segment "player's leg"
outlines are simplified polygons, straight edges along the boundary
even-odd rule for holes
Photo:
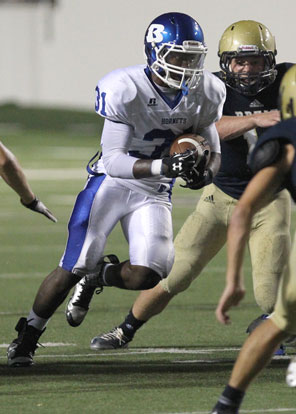
[[[7,352],[9,365],[14,367],[25,366],[33,365],[33,358],[37,345],[39,339],[41,335],[45,330],[49,319],[64,300],[73,286],[78,282],[80,278],[63,269],[58,267],[45,278],[38,291],[32,309],[27,318],[23,317],[19,320],[15,328],[18,333],[18,337],[9,345]]]
[[[83,248],[83,241],[88,225],[88,219],[95,194],[101,183],[102,179],[100,177],[96,177],[91,180],[89,180],[84,190],[78,196],[69,225],[69,236],[66,250],[61,261],[61,265],[48,275],[42,283],[37,293],[33,307],[27,318],[21,318],[17,324],[16,329],[19,335],[13,342],[8,350],[8,363],[12,366],[25,366],[33,364],[33,357],[40,335],[44,332],[47,322],[59,305],[63,302],[69,291],[79,280],[81,276],[73,274],[73,267]],[[75,249],[70,248],[75,245]]]
[[[282,271],[289,259],[290,249],[290,205],[291,205],[289,193],[283,189],[268,206],[258,212],[254,217],[249,240],[249,244],[252,266],[253,283],[255,298],[258,305],[262,310],[263,314],[249,325],[248,330],[249,333],[265,319],[273,311],[278,289],[278,286]],[[277,351],[277,355],[283,355],[285,351],[283,344]]]
[[[65,253],[61,261],[61,266],[71,269],[76,274],[82,277],[69,300],[66,309],[66,316],[68,323],[72,326],[79,326],[84,319],[88,311],[91,300],[95,292],[100,293],[105,285],[121,287],[125,286],[122,276],[122,270],[129,266],[125,263],[120,263],[118,258],[114,255],[102,256],[106,242],[108,236],[116,224],[124,215],[128,213],[130,193],[128,188],[118,185],[115,180],[109,177],[95,177],[99,184],[93,193],[91,210],[87,212],[86,217],[81,217],[80,209],[77,214],[73,214],[69,224],[69,230],[76,236],[71,238],[68,242]],[[83,208],[83,212],[87,209]]]
[[[205,266],[216,254],[221,249],[225,242],[227,233],[227,223],[234,205],[233,199],[229,197],[218,189],[214,185],[210,185],[205,188],[195,210],[186,220],[176,237],[174,242],[175,246],[175,261],[172,269],[168,277],[164,279],[156,286],[152,289],[141,292],[130,311],[123,322],[114,329],[122,329],[130,341],[137,330],[147,321],[153,316],[159,314],[176,294],[185,290],[200,273]],[[112,347],[119,348],[123,342],[115,340],[108,335],[115,330],[111,330],[109,333],[101,336],[101,341],[97,341],[98,349],[104,349]]]
[[[212,411],[213,414],[237,414],[247,388],[253,380],[268,363],[281,342],[287,337],[287,333],[280,330],[271,320],[267,320],[255,329],[245,342],[240,352],[233,369],[229,383],[225,388],[213,410]]]
[[[91,267],[85,265],[84,261],[89,259],[93,251],[96,255],[98,251],[102,253],[106,238],[116,223],[120,220],[124,223],[123,228],[129,244],[135,244],[138,250],[144,252],[142,256],[149,257],[148,252],[154,244],[147,244],[148,237],[154,224],[150,216],[144,217],[142,212],[151,201],[157,206],[161,204],[155,200],[120,185],[110,179],[102,185],[103,189],[97,196],[94,203],[96,208],[92,211],[86,243],[87,249],[75,267],[74,272],[80,272]],[[161,278],[159,270],[151,259],[147,266],[148,261],[134,261],[133,263],[129,260],[120,263],[115,255],[108,256],[110,263],[101,258],[98,263],[76,286],[75,291],[68,303],[66,313],[68,323],[72,326],[77,326],[81,324],[87,313],[92,296],[97,287],[101,291],[104,286],[111,286],[131,290],[149,289],[155,286]],[[170,218],[170,231],[172,226],[170,208],[166,211]],[[153,232],[160,231],[161,227],[158,222]],[[167,237],[159,232],[161,240],[166,241]],[[107,211],[104,210],[108,199]],[[130,255],[134,253],[130,246]],[[171,241],[173,235],[169,234]],[[130,227],[134,229],[132,234]],[[135,224],[130,226],[130,222]]]
[[[212,413],[218,414],[222,413],[236,414],[242,401],[246,389],[257,375],[268,363],[281,342],[291,335],[296,334],[296,246],[294,237],[293,249],[289,260],[282,274],[278,291],[275,309],[270,318],[266,320],[252,332],[245,342],[241,350],[232,372],[230,380],[220,397]],[[287,383],[292,386],[296,386],[296,372],[293,367],[287,371]]]
[[[290,239],[290,227],[291,205],[290,197],[288,191],[283,189],[270,204],[261,210],[254,216],[249,241],[249,247],[252,265],[253,285],[256,302],[263,312],[269,314],[273,311],[276,300],[279,282],[283,269],[289,260],[291,240]]]
[[[288,264],[285,269],[280,284],[275,309],[270,318],[278,328],[289,333],[289,337],[296,335],[296,232],[294,236],[293,246]],[[287,384],[292,387],[296,387],[296,360],[294,356],[288,368],[286,379]]]
[[[146,203],[131,214],[126,216],[122,221],[122,226],[127,239],[129,243],[130,263],[131,275],[133,276],[133,270],[141,267],[152,270],[159,277],[158,281],[169,273],[173,263],[174,255],[171,213],[171,207],[166,204],[151,200],[149,203]],[[117,343],[122,349],[131,339],[135,327],[139,328],[143,322],[135,320],[131,313],[127,319],[124,327],[119,326],[113,329],[108,333],[99,335],[91,340],[91,348],[95,350],[100,349],[101,341],[106,341],[106,345],[103,349],[115,348]],[[141,285],[142,290],[147,286],[154,284],[154,277],[151,279],[152,274],[147,274],[147,278],[145,285]]]

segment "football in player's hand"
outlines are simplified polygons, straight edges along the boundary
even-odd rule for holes
[[[207,165],[210,159],[210,147],[206,139],[201,136],[196,134],[189,133],[187,134],[183,134],[175,139],[172,143],[170,149],[170,155],[172,155],[186,152],[187,150],[191,150],[195,151],[196,161],[195,166],[197,166],[201,160],[205,157],[206,159],[205,166]]]

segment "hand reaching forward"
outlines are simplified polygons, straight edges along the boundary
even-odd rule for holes
[[[221,296],[215,312],[217,318],[220,323],[225,324],[230,324],[231,322],[230,317],[227,311],[233,306],[237,306],[242,299],[245,295],[245,289],[242,284],[238,285],[229,285],[227,284]]]

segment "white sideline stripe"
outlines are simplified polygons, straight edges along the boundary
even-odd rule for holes
[[[169,348],[165,349],[161,348],[144,348],[138,349],[136,348],[132,350],[127,349],[121,352],[114,350],[110,352],[98,351],[93,351],[92,353],[76,354],[54,354],[50,355],[46,354],[38,355],[34,358],[42,359],[43,358],[47,359],[56,358],[84,358],[89,357],[93,358],[115,356],[124,356],[128,357],[131,355],[160,354],[197,354],[201,355],[206,354],[212,354],[224,352],[231,352],[235,351],[237,352],[241,349],[237,347],[228,347],[230,348],[225,348],[193,349],[192,350],[180,348]],[[210,360],[206,359],[196,359],[194,360],[183,361],[179,360],[172,361],[173,364],[177,363],[190,364],[203,363],[210,364],[221,363],[225,361],[225,359],[214,359]],[[77,346],[77,344],[67,343],[43,343],[44,347]],[[292,356],[274,356],[273,359],[290,360]],[[0,344],[0,348],[7,348],[10,344]],[[6,359],[6,356],[0,356],[0,359]]]
[[[216,359],[214,360],[185,360],[187,361],[181,360],[175,360],[174,363],[181,364],[188,364],[205,363],[212,364],[225,362],[225,359],[219,359],[221,360]],[[271,358],[274,360],[290,360],[292,356],[288,355],[281,356],[276,355]],[[237,349],[238,352],[241,349]]]
[[[26,169],[24,170],[27,177],[30,181],[33,180],[44,181],[44,180],[48,181],[53,180],[66,180],[87,179],[87,174],[86,168],[82,168],[64,169]]]
[[[73,346],[77,346],[77,344],[73,343],[68,343],[56,342],[58,343],[50,342],[46,342],[48,343],[43,343],[41,344],[45,347],[62,347]]]
[[[273,408],[269,409],[243,410],[245,409],[240,410],[240,413],[247,413],[245,414],[252,413],[277,413],[288,412],[292,412],[296,413],[296,408],[277,408],[271,409]],[[193,412],[173,412],[175,413],[169,412],[164,412],[158,414],[209,414],[209,411],[195,411]]]
[[[120,352],[116,351],[111,353],[110,352],[94,351],[90,354],[66,355],[67,356],[71,357],[96,356],[107,356],[114,355],[118,356],[125,355],[156,354],[211,354],[217,352],[238,351],[241,349],[237,347],[231,347],[227,348],[211,349],[213,348],[205,349],[196,349],[174,348],[145,348],[129,350],[129,349]],[[77,346],[77,344],[65,343],[53,343],[42,343],[43,347],[52,346]],[[0,348],[4,348],[9,346],[9,344],[0,344]],[[56,357],[60,356],[64,357],[65,355],[54,355]],[[45,354],[41,356],[47,357]],[[49,357],[53,357],[50,354]],[[181,360],[177,362],[182,362]]]
[[[120,353],[116,352],[116,355],[145,354],[157,354],[155,353],[164,354],[206,354],[218,352],[237,351],[241,349],[237,347],[229,347],[227,348],[219,348],[197,349],[175,348],[143,348],[139,349],[135,348],[132,350],[128,349]],[[99,351],[94,351],[95,355],[114,355],[114,351],[111,353],[107,353]]]

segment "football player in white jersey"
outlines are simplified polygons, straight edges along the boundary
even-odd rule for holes
[[[226,83],[226,98],[223,109],[223,115],[216,125],[221,141],[221,166],[212,183],[206,186],[195,208],[185,221],[174,240],[175,252],[174,264],[168,277],[161,280],[159,284],[152,289],[141,292],[122,322],[108,332],[97,334],[91,341],[91,350],[116,349],[126,347],[141,327],[154,316],[162,312],[176,295],[186,290],[201,273],[210,260],[220,251],[226,242],[228,225],[231,213],[252,176],[250,169],[247,163],[249,151],[266,128],[273,126],[281,120],[278,105],[279,85],[284,74],[292,64],[287,62],[276,64],[276,48],[274,36],[264,24],[251,20],[243,20],[230,24],[223,33],[219,43],[218,54],[220,58],[220,72],[214,73]],[[252,221],[252,231],[248,242],[251,256],[253,285],[256,302],[264,313],[249,325],[247,332],[251,331],[271,313],[275,303],[278,284],[283,266],[287,263],[290,247],[290,196],[285,188],[277,193],[274,201],[257,213]],[[276,351],[276,355],[283,355],[286,348],[282,345]]]
[[[8,365],[13,366],[27,366],[32,364],[37,342],[51,316],[66,297],[70,289],[77,283],[74,293],[67,306],[67,321],[74,326],[79,325],[86,315],[89,303],[95,290],[104,286],[115,286],[123,289],[138,290],[150,289],[167,276],[173,264],[174,254],[171,214],[171,192],[176,177],[182,176],[189,185],[202,186],[211,181],[220,166],[220,145],[215,123],[221,116],[225,97],[225,85],[216,77],[203,69],[207,51],[202,30],[197,22],[189,16],[181,13],[166,13],[156,18],[149,26],[145,35],[145,49],[147,64],[115,70],[103,78],[97,85],[96,112],[105,119],[102,135],[102,153],[98,161],[89,163],[89,178],[84,189],[78,196],[69,224],[69,236],[63,256],[58,266],[41,284],[28,318],[21,318],[16,327],[19,335],[8,347]],[[190,151],[169,156],[170,145],[176,137],[186,132],[197,133],[207,139],[211,147],[211,159],[203,174],[194,174],[195,155]],[[118,221],[129,244],[129,260],[120,263],[116,255],[102,256],[107,238]]]

